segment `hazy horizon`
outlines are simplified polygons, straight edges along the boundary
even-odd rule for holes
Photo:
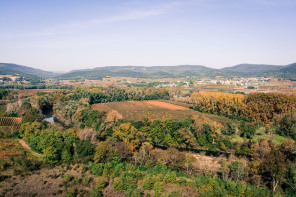
[[[296,29],[296,2],[292,0],[198,0],[185,0],[181,1],[157,0],[148,1],[134,0],[118,1],[114,0],[106,1],[96,1],[92,0],[82,1],[57,0],[49,1],[40,1],[32,0],[26,1],[12,0],[10,1],[0,1],[0,23],[1,27],[0,38],[0,62],[8,62],[50,71],[66,71],[106,66],[124,66],[128,65],[141,66],[201,65],[213,68],[222,68],[244,63],[257,64],[286,65],[295,62],[296,46],[296,41],[294,33]]]

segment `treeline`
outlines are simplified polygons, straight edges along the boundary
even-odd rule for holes
[[[245,96],[238,94],[225,93],[217,92],[211,92],[207,93],[202,91],[200,92],[196,92],[191,95],[192,102],[194,107],[197,111],[206,112],[219,115],[223,115],[232,118],[236,119],[240,119],[252,121],[260,121],[264,123],[270,123],[273,119],[279,115],[285,114],[291,112],[295,109],[296,105],[296,96],[289,96],[281,94],[269,93],[258,93],[252,94]]]
[[[150,100],[165,99],[169,99],[170,97],[169,93],[166,89],[146,88],[133,89],[127,90],[114,87],[104,88],[93,88],[87,89],[79,87],[77,87],[70,93],[68,93],[64,92],[65,98],[66,96],[69,100],[71,99],[75,100],[86,99],[84,98],[89,99],[89,103],[91,104],[98,103],[104,103],[117,101],[138,100]]]
[[[52,85],[44,84],[44,82],[40,84],[40,82],[34,84],[33,81],[32,83],[19,85],[14,84],[12,85],[0,85],[0,88],[7,89],[17,89],[21,90],[28,89],[64,89],[71,90],[75,87],[71,85],[58,85],[56,84]]]

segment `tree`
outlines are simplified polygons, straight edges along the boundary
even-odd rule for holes
[[[221,130],[222,134],[227,135],[231,135],[235,134],[236,128],[236,126],[231,122],[227,122],[223,128]]]
[[[58,158],[57,151],[56,149],[50,146],[46,148],[46,150],[45,148],[43,152],[45,161],[50,164],[54,164],[58,162]]]
[[[70,147],[66,146],[65,146],[62,152],[62,154],[61,158],[64,163],[70,163],[72,159],[72,156],[70,151]]]
[[[140,146],[142,133],[139,131],[129,123],[124,123],[119,126],[114,128],[113,130],[114,132],[114,136],[128,144],[130,149],[133,151],[134,151]]]
[[[240,126],[241,135],[242,137],[251,138],[253,135],[254,137],[255,132],[255,128],[254,126],[250,124],[246,124],[245,122],[242,122]]]
[[[284,180],[284,177],[287,170],[286,165],[287,167],[286,159],[285,155],[276,148],[277,147],[272,146],[271,149],[271,151],[267,153],[264,159],[261,164],[261,170],[264,176],[265,177],[270,181],[272,188],[273,191],[276,191],[276,189],[280,182]]]
[[[291,113],[293,114],[287,114],[282,118],[278,121],[278,128],[277,133],[280,135],[285,136],[289,136],[295,140],[296,140],[296,121],[295,114]]]
[[[238,182],[238,180],[242,179],[245,174],[245,166],[243,162],[239,161],[232,161],[230,165],[230,169],[232,178],[235,179],[236,182]]]
[[[95,163],[104,163],[110,161],[115,157],[117,153],[115,149],[110,145],[106,142],[99,142],[95,149],[94,159]]]
[[[75,150],[78,157],[81,158],[86,157],[90,157],[88,156],[92,157],[95,151],[94,152],[95,148],[95,145],[93,144],[88,140],[82,140],[77,143],[76,144]]]
[[[116,147],[118,154],[119,152],[119,155],[122,160],[126,160],[129,161],[132,157],[133,153],[132,155],[132,152],[129,147],[125,142],[117,142],[115,145],[115,149]]]

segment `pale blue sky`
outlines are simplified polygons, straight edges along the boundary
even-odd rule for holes
[[[49,70],[68,70],[114,65],[135,65],[146,66],[192,64],[219,68],[244,63],[258,63],[283,65],[296,62],[296,0],[290,0],[145,0],[108,0],[104,1],[96,0],[52,0],[48,1],[34,0],[0,0],[0,62],[14,63]]]

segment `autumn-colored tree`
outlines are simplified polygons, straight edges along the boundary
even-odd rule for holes
[[[121,159],[123,160],[127,160],[128,162],[132,157],[132,150],[130,149],[128,144],[124,142],[117,142],[115,145],[115,147],[117,150]]]
[[[119,126],[114,128],[113,130],[114,132],[114,136],[128,144],[130,149],[133,151],[134,151],[140,146],[142,133],[129,123],[124,123]]]
[[[271,150],[271,149],[267,140],[264,140],[259,143],[257,143],[253,144],[252,149],[252,156],[253,160],[257,160],[262,161],[265,157]]]
[[[243,103],[244,95],[238,94],[225,93],[217,92],[209,92],[207,93],[203,91],[199,91],[201,92],[194,92],[191,96],[192,102],[195,109],[202,112],[207,112],[215,114],[220,114],[228,116],[240,116],[242,108],[243,108]]]
[[[99,142],[96,147],[95,150],[94,159],[95,163],[104,163],[110,161],[115,157],[117,153],[115,149],[109,144],[106,142]]]
[[[278,148],[273,145],[272,144],[271,150],[265,156],[262,162],[260,167],[262,172],[264,176],[270,183],[273,191],[276,191],[276,189],[283,180],[284,180],[285,174],[287,172],[287,168],[286,157]]]
[[[261,162],[258,160],[254,160],[256,161],[251,161],[248,163],[247,170],[249,178],[249,180],[254,186],[259,187],[261,178],[260,172],[260,168]]]
[[[245,107],[243,109],[242,113],[245,118],[254,121],[261,121],[265,123],[268,123],[274,118],[280,114],[284,114],[290,112],[296,107],[296,100],[295,96],[290,96],[281,94],[269,93],[254,93],[256,94],[251,94],[247,96],[244,102],[245,103]]]
[[[142,166],[145,162],[151,159],[151,153],[153,149],[153,147],[150,143],[146,142],[144,143],[143,143],[139,151],[138,155],[138,159],[141,165],[142,163]]]

